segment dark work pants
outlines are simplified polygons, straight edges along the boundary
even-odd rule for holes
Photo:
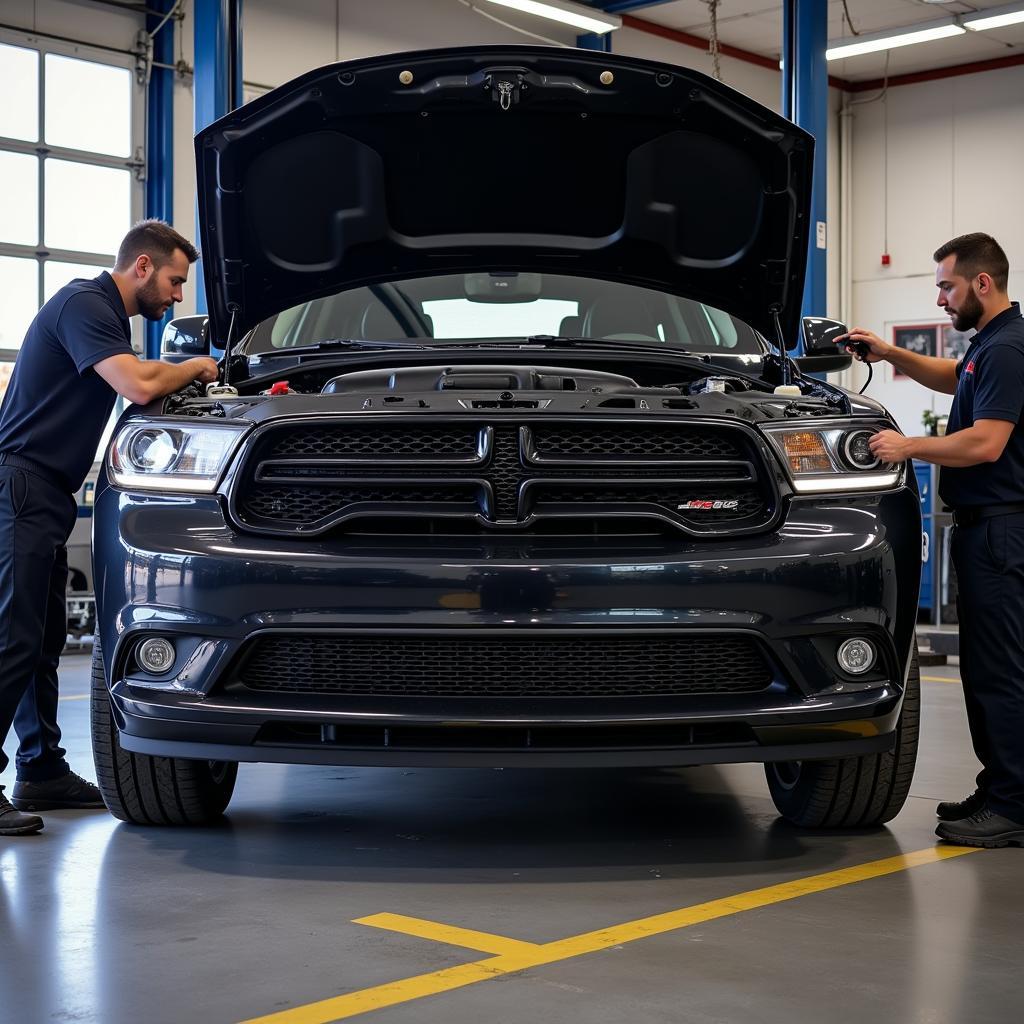
[[[16,761],[18,779],[41,782],[68,772],[56,722],[58,702],[58,663],[66,638],[66,586],[68,573],[66,544],[77,517],[76,499],[41,476],[10,465],[0,465],[0,746],[5,741],[13,723],[20,741]],[[6,768],[9,760],[0,749],[0,772]]]
[[[982,768],[977,784],[988,793],[988,806],[995,812],[1024,825],[1024,512],[984,519],[974,525],[954,528],[951,551],[957,575],[960,634],[960,668],[972,741]]]

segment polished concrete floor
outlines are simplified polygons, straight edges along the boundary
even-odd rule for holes
[[[52,812],[39,836],[0,840],[0,1022],[52,1022],[233,1024],[255,1018],[276,1024],[356,1018],[390,1024],[721,1022],[827,1022],[831,1024],[978,1024],[1024,1020],[1024,849],[985,851],[934,860],[934,802],[969,792],[975,772],[954,668],[926,668],[922,751],[910,801],[888,829],[809,835],[778,822],[758,766],[633,772],[430,771],[244,766],[224,825],[197,831],[136,828],[117,823],[104,812]],[[88,734],[87,661],[75,656],[64,664],[62,722],[73,767],[93,777]],[[918,852],[877,872],[864,865]],[[493,967],[465,967],[500,954]]]

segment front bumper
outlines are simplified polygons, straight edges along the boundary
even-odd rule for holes
[[[892,745],[910,658],[919,585],[920,519],[917,495],[905,488],[880,494],[792,499],[778,528],[760,536],[704,541],[681,537],[563,538],[495,534],[450,538],[350,537],[286,540],[237,534],[226,521],[218,497],[134,495],[107,488],[97,501],[94,542],[100,630],[114,714],[124,748],[140,753],[216,760],[377,765],[666,765],[828,758],[886,750]],[[280,634],[306,636],[432,637],[456,645],[463,637],[598,637],[734,636],[747,638],[762,650],[772,681],[758,692],[639,697],[403,697],[254,691],[238,684],[236,666],[254,637]],[[139,639],[157,634],[175,639],[181,656],[166,676],[146,677],[131,660]],[[842,674],[833,657],[839,642],[852,636],[868,636],[879,651],[877,666],[860,678]]]

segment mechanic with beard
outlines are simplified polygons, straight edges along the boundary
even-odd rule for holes
[[[867,361],[887,360],[905,374],[935,391],[954,394],[945,437],[906,437],[891,429],[879,432],[871,439],[871,448],[881,460],[895,464],[914,457],[941,466],[939,494],[953,514],[952,554],[959,586],[960,666],[972,742],[982,768],[975,793],[961,801],[938,804],[939,837],[959,844],[983,846],[1024,845],[1024,427],[1024,323],[1019,305],[1008,300],[1008,260],[1000,246],[990,235],[975,233],[954,238],[936,251],[938,299],[958,331],[977,330],[962,361],[924,356],[891,346],[872,333],[858,328],[849,332],[848,339],[868,346]]]
[[[17,756],[17,778],[10,803],[0,789],[0,835],[30,834],[43,828],[41,817],[23,811],[103,807],[98,788],[72,772],[64,758],[57,721],[59,659],[66,637],[67,541],[78,516],[76,495],[93,463],[100,440],[118,395],[143,405],[195,381],[210,382],[217,378],[217,364],[210,358],[195,358],[175,365],[139,359],[132,349],[129,318],[137,314],[159,321],[174,302],[182,301],[182,286],[199,254],[191,243],[160,220],[146,220],[132,228],[121,243],[114,270],[90,280],[77,279],[58,291],[40,310],[27,331],[0,413],[0,745],[13,724],[20,740]],[[9,762],[0,748],[0,772]]]

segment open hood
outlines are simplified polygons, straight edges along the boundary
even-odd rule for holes
[[[692,70],[599,52],[541,47],[476,47],[387,56],[337,64],[311,72],[243,106],[199,132],[196,138],[203,271],[214,336],[222,345],[233,314],[235,339],[262,320],[290,306],[352,286],[423,275],[494,270],[567,274],[617,280],[687,296],[728,311],[773,339],[776,312],[788,342],[796,344],[807,253],[813,138],[794,124],[742,95]]]

